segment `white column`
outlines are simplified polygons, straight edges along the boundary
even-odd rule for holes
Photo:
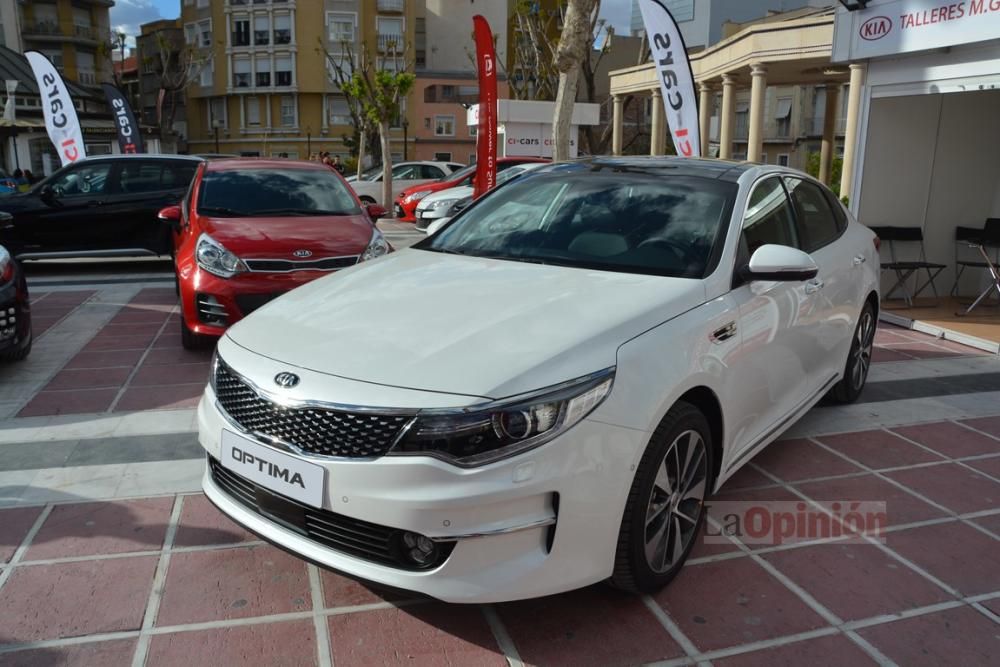
[[[619,94],[612,95],[613,109],[612,142],[612,151],[613,155],[622,155],[623,133],[623,96]]]
[[[840,85],[831,83],[825,86],[825,103],[823,132],[819,170],[818,176],[820,181],[829,185],[834,151],[836,122],[837,110],[839,106],[839,95]]]
[[[853,184],[853,179],[855,167],[855,151],[858,138],[858,127],[860,111],[861,90],[865,82],[866,70],[866,63],[855,63],[850,65],[850,83],[845,134],[845,148],[843,160],[840,190],[840,195],[850,197]]]
[[[720,111],[720,147],[719,158],[724,159],[730,159],[732,155],[732,141],[734,121],[735,97],[736,77],[731,74],[723,74],[722,79],[722,107]]]
[[[709,149],[710,137],[711,106],[713,90],[711,85],[707,82],[699,82],[699,130],[701,142],[701,157],[707,157]]]
[[[767,66],[761,63],[756,63],[751,66],[751,97],[749,113],[749,130],[747,160],[751,162],[760,162],[762,154],[763,134],[763,126],[765,111],[765,95],[767,84]]]
[[[651,91],[651,124],[650,155],[654,156],[663,154],[662,141],[664,121],[664,110],[661,91],[658,87]]]

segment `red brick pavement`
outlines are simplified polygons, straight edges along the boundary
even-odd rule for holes
[[[53,326],[63,319],[96,294],[95,290],[79,290],[81,291],[31,292],[31,308],[33,335],[37,338],[41,336]]]
[[[786,441],[756,459],[712,501],[782,501],[829,509],[831,501],[884,500],[888,519],[883,539],[863,539],[845,529],[845,537],[746,545],[735,539],[716,545],[703,535],[685,568],[670,586],[653,596],[624,595],[602,585],[541,599],[484,606],[447,605],[398,592],[389,594],[313,567],[257,540],[218,513],[201,494],[108,502],[74,503],[0,510],[0,665],[132,665],[225,665],[317,665],[321,654],[337,665],[502,665],[509,656],[530,665],[628,665],[662,661],[668,665],[708,661],[724,665],[872,664],[889,660],[908,665],[992,665],[1000,651],[1000,543],[1000,419],[979,419]]]

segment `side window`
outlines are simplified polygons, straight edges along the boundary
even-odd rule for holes
[[[749,257],[759,247],[768,244],[776,244],[799,248],[800,245],[794,222],[791,205],[779,178],[775,177],[759,182],[751,193],[743,223],[743,237]]]
[[[163,164],[162,185],[164,190],[187,189],[193,178],[196,168],[195,164],[185,163],[176,164],[168,163]]]
[[[90,196],[107,192],[109,188],[110,174],[112,167],[112,161],[103,161],[101,162],[81,165],[67,171],[53,179],[51,183],[53,189],[59,196],[68,196],[85,195]]]
[[[138,194],[158,191],[162,189],[161,184],[163,168],[160,163],[135,160],[130,160],[122,166],[119,177],[121,192],[127,194]]]
[[[394,168],[393,179],[396,180],[413,180],[419,177],[417,171],[418,166],[412,165],[401,167],[397,172]]]
[[[829,202],[822,189],[814,183],[796,178],[786,178],[786,183],[795,208],[803,250],[810,252],[820,249],[837,238],[842,230],[835,218]]]
[[[843,206],[832,191],[828,190],[823,190],[833,212],[839,231],[842,232],[848,227],[848,218]]]
[[[433,165],[421,165],[419,178],[426,179],[441,179],[446,173],[440,168]]]

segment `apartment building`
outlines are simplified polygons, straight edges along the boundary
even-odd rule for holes
[[[46,54],[67,80],[86,86],[98,86],[102,81],[111,80],[110,64],[102,52],[102,44],[108,44],[112,37],[109,10],[115,3],[111,0],[0,0],[0,18],[5,45],[16,51],[35,50]]]
[[[391,0],[183,0],[181,20],[187,44],[201,52],[207,60],[187,92],[188,147],[194,153],[220,152],[250,156],[285,156],[299,159],[322,150],[343,155],[349,154],[343,138],[352,134],[350,110],[335,83],[326,54],[359,53],[363,46],[382,68],[403,60],[392,57],[402,45],[414,43],[413,3]],[[402,154],[402,121],[393,142]]]

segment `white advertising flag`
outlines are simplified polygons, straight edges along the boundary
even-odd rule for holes
[[[80,125],[73,102],[63,79],[46,56],[36,51],[27,51],[25,54],[35,76],[43,109],[45,124],[49,137],[56,149],[63,166],[85,157],[85,148]]]
[[[699,127],[698,100],[695,90],[694,79],[684,42],[677,25],[662,0],[638,0],[653,60],[660,84],[667,122],[670,129],[677,154],[688,157],[701,157],[701,143]]]

